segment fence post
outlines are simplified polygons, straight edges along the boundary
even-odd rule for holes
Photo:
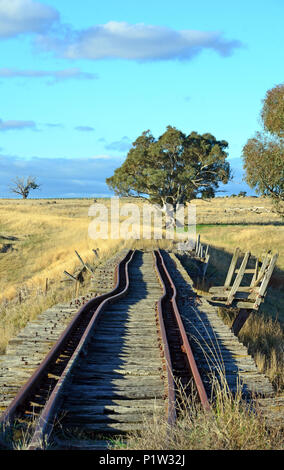
[[[200,241],[200,234],[198,234],[196,243],[195,250],[196,255],[198,254]]]
[[[79,288],[80,284],[79,280],[76,280],[75,285],[75,298],[78,298],[79,296]]]
[[[236,248],[233,256],[231,262],[224,285],[224,287],[229,287],[231,283],[234,272],[238,259],[240,253],[240,249],[238,248]]]
[[[250,310],[246,309],[240,309],[240,310],[233,323],[232,328],[231,328],[233,333],[237,336],[244,324],[249,316],[251,312]]]
[[[250,257],[250,252],[246,252],[240,267],[237,275],[227,298],[226,305],[230,305],[234,297],[234,295],[239,287],[241,283],[243,276],[245,272],[246,266]]]

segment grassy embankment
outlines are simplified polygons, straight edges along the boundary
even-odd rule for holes
[[[226,383],[219,385],[215,384],[216,399],[209,413],[204,411],[195,401],[195,397],[185,398],[183,404],[187,407],[187,411],[182,410],[174,426],[169,426],[164,416],[154,410],[152,420],[145,417],[144,425],[141,431],[129,433],[125,439],[114,441],[112,448],[116,450],[175,450],[179,451],[190,450],[284,450],[284,444],[283,427],[278,426],[268,427],[266,422],[259,413],[251,412],[248,406],[241,398],[241,390],[234,396],[228,391]]]
[[[74,297],[74,287],[60,281],[68,279],[62,274],[64,270],[73,273],[76,267],[80,264],[75,253],[75,249],[86,262],[93,263],[95,258],[92,249],[99,248],[100,262],[110,257],[125,246],[131,247],[131,241],[127,242],[122,239],[92,240],[88,232],[92,217],[88,216],[88,212],[93,200],[84,199],[80,200],[0,200],[0,353],[4,352],[8,341],[13,336],[30,320],[34,318],[41,312],[57,302],[65,301]],[[152,246],[152,241],[137,241],[137,247]],[[157,245],[164,246],[170,245],[166,240],[157,241]],[[99,200],[109,208],[111,200]],[[120,219],[126,219],[126,215]],[[46,293],[46,284],[48,288]]]
[[[254,357],[260,371],[268,375],[277,390],[283,391],[284,387],[283,327],[284,323],[284,227],[283,222],[277,214],[271,212],[271,204],[267,198],[237,198],[218,198],[211,202],[195,201],[197,210],[197,232],[200,233],[201,242],[210,245],[210,259],[205,282],[198,284],[201,290],[207,291],[210,286],[223,285],[234,250],[237,246],[244,252],[248,251],[255,257],[261,258],[263,253],[269,250],[273,252],[277,251],[279,255],[266,297],[258,312],[250,316],[239,335],[240,340],[248,347],[249,351]],[[231,326],[237,312],[237,309],[219,309],[219,313],[227,324]]]

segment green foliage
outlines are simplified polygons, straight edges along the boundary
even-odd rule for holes
[[[263,106],[261,115],[265,129],[281,138],[284,138],[284,84],[276,86],[270,90],[267,91]]]
[[[284,85],[279,85],[268,91],[265,98],[261,115],[263,120],[264,132],[257,132],[255,137],[248,140],[243,149],[243,153],[244,167],[246,171],[246,182],[260,194],[271,197],[275,204],[276,209],[278,213],[284,214]]]
[[[258,133],[257,133],[255,138],[249,140],[243,149],[244,161],[244,167],[246,171],[246,180],[250,186],[255,187],[257,192],[265,195],[272,196],[279,199],[284,198],[284,146],[283,142],[273,140],[268,136]]]
[[[116,169],[114,175],[106,180],[109,187],[114,190],[117,195],[124,196],[148,196],[150,202],[162,205],[167,203],[176,206],[194,198],[198,195],[204,193],[213,197],[220,182],[227,183],[231,177],[229,164],[226,160],[227,156],[225,150],[228,146],[227,141],[217,141],[213,135],[209,134],[200,135],[194,132],[187,136],[182,132],[171,126],[167,126],[167,131],[156,140],[149,130],[144,132],[137,138],[129,152],[125,161],[120,168]]]
[[[204,189],[202,192],[201,198],[204,199],[211,199],[215,197],[215,192],[213,188],[211,187],[207,187],[209,188]]]

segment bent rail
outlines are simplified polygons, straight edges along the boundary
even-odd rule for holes
[[[75,363],[87,354],[91,339],[102,313],[110,303],[114,303],[123,297],[128,293],[130,284],[129,265],[136,251],[130,250],[126,256],[119,264],[116,271],[117,279],[115,288],[110,292],[92,299],[83,306],[78,312],[52,349],[28,382],[23,387],[0,419],[0,425],[6,423],[11,424],[29,413],[30,403],[36,403],[35,408],[39,408],[38,417],[29,433],[30,440],[28,446],[29,450],[45,449],[52,432],[55,419],[69,385],[69,379],[73,376]],[[181,378],[184,384],[190,384],[194,381],[199,399],[205,410],[210,410],[208,399],[196,365],[176,303],[176,289],[167,269],[160,250],[153,252],[156,272],[163,290],[163,294],[157,302],[157,314],[156,321],[160,335],[159,346],[163,353],[163,367],[166,372],[166,379],[162,377],[167,390],[167,418],[170,425],[174,424],[177,418],[177,412],[179,400],[177,386],[175,382],[176,378]],[[41,387],[46,389],[46,382],[48,375],[56,375],[49,396],[41,390],[39,399],[35,397]],[[60,362],[59,370],[56,362]],[[42,400],[42,405],[38,404]],[[151,270],[153,276],[152,265]]]
[[[116,268],[116,274],[117,280],[115,288],[110,292],[94,298],[89,301],[84,305],[80,309],[43,361],[23,387],[20,390],[9,406],[5,411],[0,418],[0,426],[11,425],[13,422],[17,413],[20,413],[24,405],[34,392],[40,385],[47,373],[48,368],[54,363],[76,330],[80,328],[80,323],[84,320],[83,329],[87,327],[93,316],[93,311],[97,312],[98,307],[110,297],[114,297],[119,295],[120,291],[124,289],[124,286],[127,281],[126,266],[132,257],[134,253],[131,249],[122,261],[121,261]],[[81,334],[78,341],[80,342]]]
[[[101,302],[95,311],[85,331],[80,340],[78,345],[68,363],[56,385],[42,412],[31,441],[29,447],[30,450],[34,450],[41,449],[46,439],[51,431],[52,421],[57,404],[63,391],[63,387],[67,380],[74,364],[80,354],[84,354],[84,349],[86,347],[99,316],[108,303],[114,302],[124,296],[128,290],[129,284],[128,264],[130,263],[134,255],[135,251],[129,253],[120,265],[120,274],[119,274],[116,288],[108,294],[101,297],[106,297]]]
[[[164,304],[168,299],[168,294],[166,286],[163,280],[162,275],[160,271],[161,267],[161,260],[155,251],[154,262],[155,260],[155,268],[161,285],[163,289],[163,296],[159,300],[157,306],[157,310],[162,341],[164,355],[164,359],[166,364],[167,381],[168,389],[168,403],[167,416],[168,424],[173,425],[175,422],[177,417],[176,414],[176,398],[175,387],[171,357],[168,343],[166,330],[164,322],[163,313]]]
[[[164,289],[165,294],[160,300],[158,308],[160,316],[163,316],[163,303],[167,302],[171,309],[181,338],[181,351],[185,354],[190,372],[190,373],[194,380],[200,401],[204,410],[209,411],[210,407],[208,398],[197,366],[191,349],[183,323],[176,302],[176,289],[174,284],[165,265],[161,252],[158,249],[155,253],[157,269]],[[169,397],[170,401],[169,408],[170,414],[169,421],[173,422],[175,419],[174,403],[175,397],[175,393],[173,389]],[[169,349],[165,354],[167,356],[168,370],[168,376],[173,373],[170,370],[172,367]],[[172,376],[171,380],[172,388],[173,386],[174,380]],[[162,333],[167,336],[168,332],[165,331]]]

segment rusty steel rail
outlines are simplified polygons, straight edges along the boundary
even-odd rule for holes
[[[156,269],[159,275],[160,280],[164,290],[164,296],[159,300],[158,309],[161,325],[165,325],[165,319],[162,320],[168,308],[169,313],[168,328],[163,327],[161,330],[162,337],[164,338],[164,344],[168,344],[167,339],[171,333],[173,336],[179,336],[180,349],[185,357],[188,370],[183,372],[193,379],[195,384],[199,399],[204,410],[209,411],[211,410],[208,398],[197,366],[192,352],[184,326],[177,306],[176,299],[177,292],[174,284],[165,265],[160,249],[154,252],[156,260]],[[177,397],[176,388],[180,385],[174,381],[178,378],[178,373],[176,378],[173,364],[174,360],[178,361],[178,357],[174,357],[176,347],[172,348],[167,346],[164,351],[167,364],[167,373],[170,386],[169,391],[169,406],[168,422],[173,423],[176,418],[176,401]],[[171,329],[169,321],[173,325]]]
[[[83,306],[78,312],[45,359],[26,384],[19,392],[11,404],[0,418],[0,425],[11,424],[25,418],[31,402],[35,402],[38,408],[36,395],[44,385],[49,373],[53,375],[56,370],[55,363],[61,358],[60,370],[56,372],[57,377],[48,397],[42,397],[43,403],[30,433],[30,438],[28,448],[32,450],[38,450],[46,448],[56,419],[56,414],[62,399],[68,387],[69,379],[72,375],[74,364],[87,353],[87,347],[98,320],[105,309],[110,303],[114,303],[127,294],[130,282],[129,273],[129,265],[136,251],[130,250],[116,268],[116,286],[112,291],[92,299]],[[166,268],[161,252],[157,249],[154,253],[155,268],[157,276],[163,289],[163,294],[157,304],[157,327],[160,337],[160,347],[163,353],[164,367],[166,371],[167,405],[167,420],[170,425],[174,424],[177,418],[177,409],[178,397],[176,379],[176,368],[182,371],[181,376],[189,383],[193,378],[203,409],[210,410],[209,402],[192,353],[176,303],[176,288]],[[72,348],[68,345],[71,340]],[[79,325],[83,320],[83,326]],[[61,359],[66,355],[66,359]]]
[[[74,334],[80,327],[81,322],[83,322],[83,330],[88,330],[88,325],[95,318],[94,311],[96,313],[99,307],[111,297],[114,298],[122,294],[125,290],[125,285],[129,282],[127,272],[127,266],[134,254],[133,250],[130,250],[122,261],[117,265],[115,274],[116,280],[116,287],[110,292],[94,298],[89,301],[84,305],[80,309],[43,361],[23,387],[20,390],[9,406],[0,417],[0,426],[3,429],[12,425],[16,418],[25,408],[27,402],[40,387],[46,377],[47,377],[49,368],[54,364]],[[80,336],[75,347],[80,345],[82,334]],[[59,380],[53,389],[54,391],[57,387]],[[69,358],[66,364],[68,368]]]
[[[122,291],[106,298],[98,307],[93,316],[86,330],[65,369],[62,375],[52,393],[42,412],[29,446],[29,450],[38,450],[42,449],[52,431],[52,422],[56,416],[56,408],[60,400],[60,396],[64,393],[63,385],[67,384],[69,374],[71,373],[72,367],[80,355],[84,355],[84,352],[87,348],[88,341],[95,328],[97,320],[109,303],[114,303],[126,294],[128,290],[130,281],[129,276],[128,267],[135,253],[135,250],[125,265],[125,284]],[[162,334],[162,348],[167,369],[166,387],[168,391],[168,403],[167,416],[169,424],[174,424],[176,417],[175,405],[174,384],[168,342],[164,324],[163,315],[159,314],[159,328]],[[159,305],[162,306],[164,298],[167,294],[164,287],[164,294],[159,301]]]
[[[163,289],[163,296],[159,300],[157,304],[158,324],[160,330],[161,340],[161,348],[163,352],[167,377],[167,389],[168,399],[167,416],[167,420],[169,425],[173,425],[175,422],[177,417],[176,412],[176,398],[174,377],[173,374],[171,357],[167,337],[166,329],[164,321],[163,314],[164,305],[168,298],[168,294],[167,289],[160,272],[160,268],[157,256],[154,256],[155,267],[158,278]]]
[[[56,410],[62,394],[64,394],[64,385],[68,383],[68,378],[71,373],[73,365],[80,355],[84,355],[84,351],[87,350],[87,346],[91,335],[94,331],[96,323],[103,311],[109,303],[114,303],[122,297],[126,295],[128,290],[130,281],[129,276],[128,267],[135,253],[134,251],[124,267],[125,271],[124,273],[125,281],[124,288],[120,292],[116,293],[103,300],[96,310],[91,320],[78,345],[56,385],[39,418],[36,428],[29,445],[29,450],[39,450],[44,448],[52,431],[53,422],[56,417]],[[176,399],[174,389],[174,382],[168,341],[162,311],[164,307],[163,303],[167,296],[167,291],[165,286],[163,285],[164,292],[158,303],[159,328],[161,333],[162,341],[161,347],[164,353],[164,358],[167,370],[166,386],[168,393],[167,419],[169,424],[174,424],[176,417]],[[157,274],[159,273],[157,268]]]
[[[37,450],[42,449],[52,430],[52,421],[55,416],[56,408],[62,394],[64,385],[67,381],[72,369],[73,365],[80,355],[84,355],[84,349],[86,348],[92,332],[100,315],[103,311],[107,304],[112,303],[124,296],[126,294],[129,287],[129,279],[128,266],[134,255],[135,251],[133,251],[123,266],[123,271],[118,278],[117,288],[105,297],[95,311],[87,327],[80,340],[78,345],[64,370],[44,408],[39,419],[34,433],[29,446],[29,450]]]

